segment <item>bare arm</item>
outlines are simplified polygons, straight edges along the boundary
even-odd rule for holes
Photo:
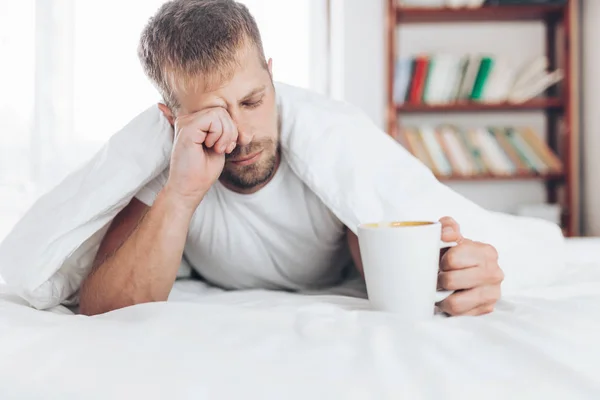
[[[225,160],[225,153],[233,151],[237,140],[246,144],[252,137],[238,137],[238,132],[227,111],[222,108],[211,108],[174,118],[165,106],[160,107],[175,127],[175,138],[167,183],[150,208],[135,199],[116,217],[102,242],[92,271],[80,288],[80,313],[89,315],[101,313],[140,303],[167,300],[179,267],[192,215],[206,193],[222,172]]]
[[[94,268],[81,287],[80,296],[80,312],[89,316],[140,303],[166,300],[174,283],[183,252],[189,224],[192,215],[188,208],[177,204],[174,197],[170,197],[168,191],[161,191],[151,209],[135,199],[116,217],[103,240],[97,255]]]

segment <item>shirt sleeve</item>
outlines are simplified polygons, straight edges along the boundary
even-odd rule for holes
[[[167,169],[152,180],[146,184],[146,186],[142,187],[135,196],[141,202],[148,206],[152,206],[159,192],[162,190],[166,183],[169,175],[169,169]]]

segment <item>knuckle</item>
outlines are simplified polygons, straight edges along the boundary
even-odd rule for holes
[[[495,282],[500,283],[504,281],[505,275],[503,271],[500,267],[496,267],[494,273]]]
[[[456,250],[460,245],[457,246],[451,249],[446,253],[445,257],[447,265],[451,268],[455,266],[457,264],[458,260],[458,256]]]
[[[489,244],[485,244],[485,252],[487,256],[490,260],[494,260],[494,261],[498,260],[498,254],[497,249],[493,246]]]
[[[495,308],[494,304],[488,304],[482,308],[482,314],[488,314],[493,312]]]
[[[459,313],[460,309],[460,305],[456,297],[449,297],[446,301],[445,307],[444,308],[448,314],[453,315],[455,315]]]
[[[444,272],[440,274],[439,278],[439,282],[440,286],[444,289],[451,290],[453,290],[457,289],[456,286],[454,274]]]

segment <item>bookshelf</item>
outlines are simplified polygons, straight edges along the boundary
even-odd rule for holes
[[[497,6],[473,8],[460,8],[456,9],[450,8],[419,8],[415,7],[405,8],[400,6],[395,7],[396,19],[399,23],[429,23],[472,22],[476,21],[481,22],[525,21],[548,20],[558,20],[563,14],[564,10],[564,6],[549,5],[516,5],[512,6]]]
[[[579,177],[579,145],[577,99],[578,38],[577,25],[574,21],[579,11],[577,1],[568,0],[566,5],[541,5],[485,6],[477,8],[419,8],[402,6],[398,0],[387,0],[386,30],[387,106],[386,116],[388,133],[397,139],[402,127],[402,116],[411,114],[490,113],[506,113],[539,112],[545,116],[547,129],[545,133],[547,146],[558,156],[563,165],[563,171],[549,173],[519,172],[508,175],[478,174],[473,176],[454,174],[437,177],[442,181],[460,181],[476,183],[528,180],[545,182],[547,203],[559,203],[562,209],[561,222],[565,236],[579,235],[579,210],[578,205]],[[560,83],[546,90],[544,95],[520,103],[510,102],[489,103],[485,102],[462,101],[440,104],[405,102],[398,104],[394,101],[394,83],[396,76],[396,63],[402,51],[397,44],[397,28],[407,24],[443,24],[460,23],[465,26],[472,22],[506,22],[539,21],[544,24],[545,38],[545,54],[548,60],[548,69],[562,68],[565,76]]]
[[[450,104],[433,105],[427,104],[412,104],[408,103],[399,105],[395,105],[397,111],[405,113],[436,113],[459,112],[495,112],[518,111],[523,111],[559,109],[563,109],[563,103],[561,98],[546,98],[544,99],[533,99],[520,104],[506,103],[483,103],[461,102]]]

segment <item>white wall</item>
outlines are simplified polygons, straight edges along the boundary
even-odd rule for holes
[[[383,130],[385,118],[385,0],[333,0],[333,16],[336,33],[333,38],[334,54],[338,59],[334,61],[333,78],[337,96],[361,107]],[[422,25],[404,26],[398,30],[397,42],[401,55],[410,55],[420,52],[446,52],[454,54],[463,54],[467,52],[487,52],[519,65],[534,56],[544,53],[544,32],[542,22],[526,22],[522,23],[504,23],[450,24],[431,26]],[[541,182],[523,181],[525,182],[451,183],[451,187],[485,207],[500,211],[513,212],[518,203],[545,202],[545,187]],[[407,117],[404,121],[411,123],[445,121],[470,126],[484,124],[528,124],[543,132],[545,120],[541,112],[528,113],[492,114],[461,114],[440,116],[418,115]],[[342,51],[335,46],[343,46]]]
[[[384,24],[384,0],[332,0],[332,52],[333,56],[331,77],[334,97],[348,101],[358,106],[366,112],[379,126],[383,127],[385,111],[385,82],[384,41],[385,37]]]
[[[584,188],[583,201],[583,229],[587,235],[600,235],[600,161],[598,157],[600,150],[600,120],[599,116],[600,94],[600,76],[598,76],[598,68],[600,64],[600,1],[594,0],[585,0],[583,6],[583,19],[584,23],[582,60],[584,89],[583,111],[583,119],[584,145],[583,154],[584,158],[583,171],[584,178],[583,183]]]

